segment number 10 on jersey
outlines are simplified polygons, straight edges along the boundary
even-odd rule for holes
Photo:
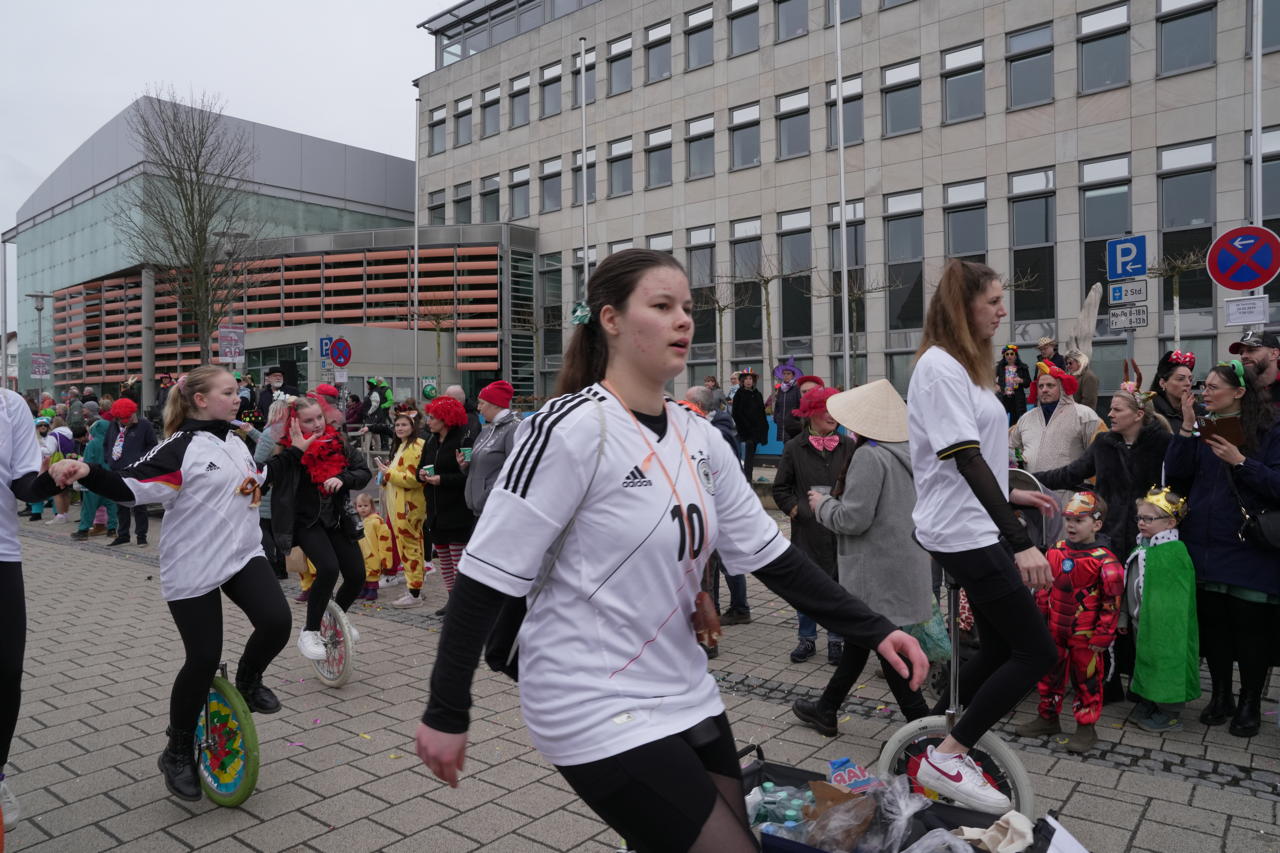
[[[696,560],[701,554],[705,541],[705,525],[702,511],[697,504],[691,504],[686,508],[676,505],[672,506],[670,515],[678,527],[680,535],[677,560],[682,562],[685,558],[686,547],[689,551],[689,560]]]

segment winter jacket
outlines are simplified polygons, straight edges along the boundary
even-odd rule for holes
[[[785,389],[777,388],[771,397],[771,402],[773,411],[772,418],[778,429],[779,438],[786,442],[803,429],[801,419],[792,412],[800,407],[801,395],[797,383]]]
[[[323,494],[311,480],[302,463],[303,452],[294,447],[285,447],[267,460],[265,485],[274,495],[271,508],[270,526],[278,549],[286,555],[293,548],[296,525],[321,523],[329,527],[340,526],[351,491],[365,488],[372,476],[361,452],[344,441],[347,466],[337,476],[344,485],[333,495]]]
[[[478,517],[481,513],[489,493],[512,449],[516,431],[520,420],[514,411],[504,410],[493,422],[484,425],[474,443],[472,457],[466,473],[465,498],[467,507]]]
[[[85,447],[82,460],[87,463],[106,466],[106,456],[105,437],[110,427],[110,422],[100,419],[91,425],[88,431],[90,437]]]
[[[748,389],[740,386],[733,398],[732,407],[732,414],[739,440],[759,444],[767,444],[770,438],[763,397],[760,391],[755,388]]]
[[[1090,409],[1096,409],[1100,384],[1099,379],[1093,371],[1087,368],[1078,377],[1078,391],[1071,397],[1075,402]]]
[[[708,419],[720,432],[728,443],[735,458],[738,456],[738,440],[736,427],[732,416],[723,410],[715,410],[707,414]]]
[[[264,467],[269,459],[274,455],[278,440],[278,432],[284,424],[279,424],[261,431],[255,445],[253,456],[254,462],[260,469]],[[272,498],[270,490],[264,490],[259,507],[259,515],[261,519],[272,519]]]
[[[426,539],[436,545],[464,543],[469,540],[476,518],[468,507],[465,494],[467,475],[462,472],[457,460],[457,453],[463,447],[465,427],[450,428],[442,442],[436,433],[429,433],[422,453],[420,470],[431,464],[440,478],[439,485],[423,484],[427,504]]]
[[[1017,361],[1011,366],[1015,368],[1017,378],[1021,380],[1021,384],[1012,389],[1009,394],[1005,394],[1005,371],[1006,363],[1002,360],[995,364],[995,379],[997,391],[997,395],[1005,407],[1011,414],[1015,423],[1027,409],[1027,391],[1030,386],[1031,382],[1028,366],[1023,361]]]
[[[1237,535],[1242,521],[1239,505],[1227,476],[1234,476],[1236,486],[1249,510],[1280,509],[1280,426],[1278,422],[1267,431],[1257,447],[1246,452],[1243,467],[1232,474],[1228,465],[1216,457],[1205,443],[1196,437],[1174,436],[1164,458],[1169,477],[1189,481],[1188,513],[1178,529],[1196,567],[1197,581],[1230,584],[1273,595],[1280,595],[1280,552],[1262,549],[1248,542],[1242,542]]]
[[[1055,406],[1052,414],[1046,422],[1043,406],[1038,405],[1020,417],[1010,431],[1010,448],[1021,450],[1029,468],[1033,470],[1058,468],[1081,456],[1102,427],[1101,419],[1092,409],[1079,405],[1064,396]],[[1058,494],[1059,502],[1069,500],[1069,493]]]
[[[793,510],[797,513],[791,520],[791,542],[834,578],[837,572],[835,538],[833,533],[817,521],[809,507],[808,492],[812,486],[834,487],[838,479],[848,468],[856,446],[851,438],[841,435],[834,451],[819,451],[811,445],[807,431],[786,442],[778,466],[772,493],[778,509],[790,517]],[[846,488],[856,488],[856,484],[847,484]]]
[[[1127,553],[1137,541],[1137,533],[1135,500],[1145,495],[1150,487],[1164,483],[1164,459],[1171,435],[1154,422],[1144,424],[1132,447],[1126,447],[1120,434],[1113,431],[1100,434],[1078,459],[1060,468],[1034,473],[1045,488],[1061,490],[1093,489],[1106,501],[1108,508],[1103,530],[1115,550]],[[1096,485],[1090,486],[1084,481],[1096,476]],[[1171,487],[1177,488],[1177,482],[1170,482]]]
[[[1183,417],[1180,407],[1175,407],[1162,392],[1158,391],[1152,399],[1154,411],[1165,418],[1172,431],[1176,432],[1183,421]],[[1194,404],[1195,414],[1202,417],[1205,413],[1204,405],[1198,402]]]
[[[274,401],[277,391],[268,384],[264,384],[259,392],[257,399],[257,409],[261,416],[265,418],[268,415],[270,407]],[[284,385],[280,388],[278,393],[285,395],[298,396],[298,391],[296,387]]]
[[[118,420],[112,420],[104,441],[107,464],[108,468],[118,471],[137,463],[146,453],[158,443],[154,429],[149,421],[139,418],[137,422],[125,427],[125,436],[121,456],[117,459],[112,458],[113,449],[122,428]]]
[[[816,515],[820,525],[836,534],[838,579],[846,590],[898,626],[920,623],[931,617],[931,556],[913,540],[914,525],[911,515],[916,499],[908,442],[884,443],[868,441],[858,445],[849,462],[842,496],[825,498],[818,506]]]

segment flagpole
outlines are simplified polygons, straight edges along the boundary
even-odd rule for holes
[[[848,389],[853,387],[851,369],[851,341],[848,276],[847,211],[845,159],[844,153],[845,135],[843,107],[844,97],[841,31],[842,27],[841,0],[833,0],[836,62],[836,106],[837,152],[839,197],[838,202],[840,253],[840,275],[843,361],[843,388]]]

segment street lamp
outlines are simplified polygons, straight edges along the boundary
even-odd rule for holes
[[[44,308],[44,300],[54,297],[52,293],[33,292],[26,295],[35,302],[35,309],[37,312],[37,325],[38,329],[37,340],[37,353],[43,352],[43,334],[42,315]],[[44,393],[44,377],[42,373],[40,380],[40,392]]]

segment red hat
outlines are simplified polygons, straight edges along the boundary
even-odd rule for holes
[[[819,377],[811,375],[805,375],[799,377],[795,382],[796,388],[806,383],[816,383],[821,388],[825,387],[825,382]]]
[[[124,397],[115,401],[110,410],[110,418],[118,420],[127,420],[137,413],[138,407],[136,403],[130,398]]]
[[[462,403],[447,395],[443,395],[432,400],[426,408],[427,415],[441,420],[448,428],[464,427],[468,421],[467,413]]]
[[[1063,392],[1067,396],[1073,396],[1077,391],[1079,386],[1078,379],[1060,368],[1054,364],[1041,361],[1036,364],[1036,382],[1032,383],[1028,396],[1029,402],[1033,405],[1037,404],[1037,383],[1040,375],[1048,375],[1054,377],[1061,383]]]
[[[793,415],[804,418],[811,417],[815,415],[827,414],[827,400],[838,393],[838,389],[821,387],[812,389],[804,394],[801,400],[800,407],[792,411]]]
[[[333,385],[325,383],[322,383],[315,386],[314,392],[328,397],[336,398],[340,395],[338,389]]]
[[[513,385],[504,380],[497,380],[483,387],[478,394],[478,398],[501,409],[509,409],[514,393]]]

